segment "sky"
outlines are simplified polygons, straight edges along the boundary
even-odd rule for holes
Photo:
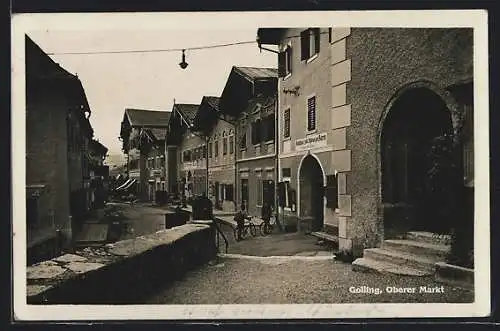
[[[84,87],[92,113],[90,120],[95,132],[95,138],[108,147],[110,155],[121,154],[121,143],[118,138],[125,108],[133,108],[170,111],[175,97],[176,103],[199,103],[204,95],[220,96],[232,66],[277,67],[277,57],[275,53],[259,50],[256,43],[210,49],[186,51],[186,62],[190,65],[184,70],[180,69],[181,52],[130,53],[78,55],[70,54],[55,54],[50,57],[69,72],[78,75]],[[153,30],[133,31],[119,30],[81,31],[43,30],[33,31],[26,33],[47,53],[82,52],[185,48],[256,40],[257,27],[252,29],[211,31],[191,30]]]

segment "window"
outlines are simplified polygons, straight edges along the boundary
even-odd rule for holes
[[[289,138],[290,136],[290,108],[289,108],[285,110],[284,115],[284,138]]]
[[[314,131],[316,128],[316,98],[315,96],[308,98],[307,105],[307,117],[308,115],[307,124],[307,130],[310,131]]]
[[[230,201],[234,201],[234,188],[232,184],[226,184],[225,187],[225,200]]]
[[[203,152],[202,157],[202,158],[206,158],[207,156],[207,147],[205,144],[202,148],[202,154]]]
[[[286,46],[288,47],[283,51],[279,53],[278,60],[278,73],[279,77],[285,77],[291,74],[292,70],[292,49],[290,46]]]
[[[311,58],[315,55],[319,53],[320,49],[320,32],[319,28],[311,28],[301,32],[301,60],[307,60]]]
[[[328,30],[329,40],[330,44],[332,41],[332,28],[330,28]]]
[[[262,132],[263,137],[265,141],[274,141],[275,139],[275,126],[274,115],[269,115],[264,118],[261,123],[262,127],[260,131]]]
[[[248,179],[241,179],[241,203],[245,202],[247,207],[249,205],[249,201],[248,186]]]
[[[208,150],[209,158],[212,158],[212,153],[213,143],[211,142],[209,142],[208,146]]]
[[[214,153],[215,157],[218,157],[219,152],[218,145],[218,141],[215,141],[214,144]]]
[[[230,136],[229,139],[229,150],[230,154],[233,154],[234,152],[234,136]]]
[[[338,175],[334,174],[332,175],[327,176],[327,183],[326,192],[327,206],[328,208],[337,209],[338,207]]]
[[[241,138],[240,144],[240,148],[241,150],[245,150],[246,148],[247,143],[246,140],[246,132],[244,132]]]
[[[291,176],[291,168],[282,168],[282,177],[286,178],[290,178]]]
[[[263,204],[263,197],[264,185],[265,181],[259,179],[258,181],[257,179],[257,206],[262,206]]]
[[[255,145],[259,144],[261,141],[261,121],[262,120],[258,119],[253,123],[252,124],[252,144]]]
[[[226,155],[228,150],[228,140],[226,136],[224,139],[223,137],[223,155]]]

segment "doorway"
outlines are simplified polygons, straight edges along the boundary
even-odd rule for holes
[[[324,189],[323,172],[321,166],[316,158],[311,155],[309,155],[304,158],[299,170],[300,205],[300,218],[311,218],[311,231],[318,231],[322,230],[324,223]]]
[[[381,139],[382,206],[384,223],[385,237],[390,238],[411,230],[415,231],[442,232],[442,227],[447,225],[439,218],[440,209],[448,202],[444,201],[447,182],[443,180],[436,188],[436,182],[431,179],[436,167],[436,151],[449,143],[453,132],[451,114],[443,100],[439,96],[429,89],[420,87],[411,89],[403,93],[392,105],[383,124]]]

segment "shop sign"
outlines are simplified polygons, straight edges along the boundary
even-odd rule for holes
[[[308,150],[326,146],[327,144],[327,133],[318,133],[320,134],[316,134],[305,137],[307,138],[297,139],[295,142],[295,150],[300,151]]]

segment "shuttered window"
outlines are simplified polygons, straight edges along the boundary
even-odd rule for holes
[[[310,98],[309,98],[307,102],[307,117],[308,115],[307,124],[307,129],[308,131],[312,131],[316,129],[316,97],[314,96]]]
[[[286,109],[284,113],[284,138],[286,138],[290,137],[290,109]]]
[[[281,77],[285,77],[290,74],[291,74],[292,70],[292,49],[289,45],[285,50],[280,52],[278,56],[278,76]]]
[[[301,60],[306,60],[319,53],[320,49],[320,28],[311,28],[301,32]]]

